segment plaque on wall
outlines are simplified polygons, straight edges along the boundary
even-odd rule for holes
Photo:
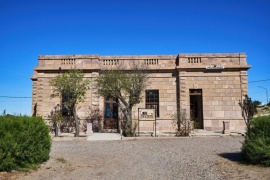
[[[154,121],[155,119],[155,109],[139,109],[139,119],[142,120],[149,120]]]
[[[216,65],[212,66],[206,66],[206,69],[225,69],[225,67],[221,65]]]

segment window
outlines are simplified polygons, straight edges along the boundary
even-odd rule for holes
[[[62,95],[62,115],[65,116],[69,116],[69,115],[73,116],[73,112],[71,111],[70,113],[69,110],[65,105],[65,103],[69,100],[70,96],[68,96]]]
[[[145,95],[146,99],[145,102],[146,104],[145,103],[146,108],[152,109],[156,109],[156,117],[159,117],[159,90],[146,90],[146,97]]]

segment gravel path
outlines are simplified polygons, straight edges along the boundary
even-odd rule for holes
[[[20,178],[23,179],[49,179],[53,180],[62,179],[101,179],[108,180],[115,179],[119,180],[148,179],[221,179],[227,179],[219,169],[219,165],[226,160],[219,154],[235,153],[240,151],[241,145],[244,137],[195,137],[191,138],[158,138],[134,140],[110,141],[65,141],[53,142],[51,154],[51,159],[47,162],[37,171]]]

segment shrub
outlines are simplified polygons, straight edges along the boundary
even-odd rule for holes
[[[186,111],[184,110],[180,110],[182,111],[177,113],[179,114],[175,114],[171,116],[172,118],[172,124],[176,131],[176,136],[188,136],[192,129],[193,129],[192,124],[192,122],[193,122],[193,126],[195,125],[195,121],[189,121],[191,120],[188,117],[187,119]]]
[[[269,111],[270,109],[270,107],[266,106],[265,105],[262,109],[262,110],[267,111]]]
[[[245,161],[252,164],[260,164],[268,166],[270,166],[270,116],[259,116],[251,121],[250,128],[247,129],[245,140],[243,143],[242,150],[242,156]]]
[[[34,167],[49,159],[49,154],[51,146],[51,139],[49,135],[49,130],[44,121],[40,117],[14,116],[0,116],[0,171],[22,170]]]

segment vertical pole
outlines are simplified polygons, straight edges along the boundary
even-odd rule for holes
[[[267,101],[267,105],[269,103],[268,98],[268,92],[266,88],[266,91]]]
[[[156,108],[154,112],[155,112],[154,114],[155,116],[155,138],[156,136],[157,138],[156,133]]]
[[[268,104],[269,100],[268,102],[268,92],[267,88],[266,88],[259,86],[258,87],[266,90],[266,96],[267,100],[266,104]]]
[[[268,104],[268,93],[266,88],[263,88],[264,89],[266,90],[266,99],[267,99],[267,101],[266,104]],[[262,87],[261,87],[262,88]]]
[[[139,113],[140,108],[138,108],[138,136],[140,136],[140,128],[139,130],[140,125],[139,122],[140,124]]]

